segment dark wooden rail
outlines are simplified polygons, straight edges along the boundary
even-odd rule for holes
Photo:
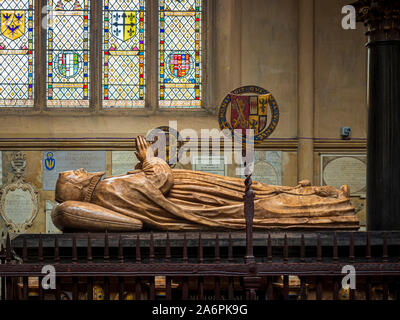
[[[314,291],[314,299],[339,299],[343,266],[350,265],[355,267],[357,274],[357,289],[350,298],[372,299],[378,289],[382,298],[392,299],[399,298],[400,268],[400,232],[380,233],[338,233],[322,232],[316,233],[254,233],[254,261],[248,262],[246,252],[246,235],[242,233],[208,233],[92,234],[32,235],[22,235],[11,241],[9,236],[1,258],[0,273],[2,280],[3,299],[22,299],[28,296],[28,277],[43,277],[42,267],[49,264],[56,267],[58,290],[39,293],[39,297],[57,296],[66,290],[73,293],[72,298],[78,299],[83,291],[92,293],[94,283],[100,280],[105,296],[110,297],[111,291],[123,292],[131,290],[141,299],[156,298],[155,277],[165,277],[165,299],[180,297],[200,299],[210,295],[214,298],[267,299],[288,299],[293,288],[289,281],[294,275],[297,279],[297,298],[306,298],[305,289]]]
[[[7,235],[6,244],[0,251],[1,298],[9,300],[42,299],[70,299],[74,300],[99,298],[108,299],[192,299],[200,300],[209,299],[271,300],[276,299],[366,299],[400,299],[400,232],[253,232],[252,224],[254,211],[251,178],[246,178],[245,208],[247,225],[246,232],[160,233],[146,232],[123,234],[94,234],[86,233],[50,235],[19,235],[13,240]],[[343,276],[342,267],[352,265],[356,271],[356,290],[343,291],[341,283]],[[56,290],[44,290],[40,284],[44,276],[42,267],[50,264],[56,269]],[[36,279],[36,286],[30,283]]]

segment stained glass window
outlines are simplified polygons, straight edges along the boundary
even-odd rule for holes
[[[48,107],[89,107],[89,22],[90,0],[48,0],[48,21],[47,44],[47,61],[48,65],[47,86]]]
[[[145,4],[146,0],[104,0],[103,5],[104,28],[103,81],[103,107],[120,107],[124,108],[133,107],[144,107],[145,103],[144,99],[145,95]]]
[[[33,26],[34,6],[34,0],[20,0],[18,1],[4,0],[0,2],[1,25],[0,44],[0,107],[26,107],[33,106],[33,90],[34,72],[33,68],[34,56],[34,30]]]
[[[159,90],[160,108],[199,108],[201,105],[201,16],[202,9],[201,0],[159,0]]]

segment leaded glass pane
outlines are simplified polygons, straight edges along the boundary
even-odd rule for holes
[[[16,1],[8,0],[4,0],[0,2],[1,25],[0,44],[0,107],[29,107],[33,106],[34,57],[34,0],[22,0]]]
[[[103,46],[103,61],[104,65],[103,72],[103,107],[113,107],[129,108],[136,107],[144,107],[145,103],[144,99],[145,95],[145,4],[146,0],[103,0],[103,7],[104,27]]]
[[[202,8],[201,4],[202,0],[159,0],[159,97],[160,101],[159,104],[161,108],[197,108],[201,107],[201,26]]]
[[[48,0],[48,21],[47,44],[47,54],[48,70],[47,87],[48,107],[89,107],[89,24],[90,4],[90,0]]]

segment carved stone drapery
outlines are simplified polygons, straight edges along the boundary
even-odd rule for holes
[[[370,41],[396,40],[400,40],[400,0],[360,0],[352,4],[356,9],[358,22],[363,22],[367,29],[366,35],[367,35]]]

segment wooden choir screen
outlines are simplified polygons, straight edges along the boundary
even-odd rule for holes
[[[73,300],[110,299],[153,299],[165,300],[178,299],[205,300],[234,299],[238,300],[313,299],[319,300],[336,299],[359,299],[363,300],[378,299],[391,300],[400,298],[400,265],[399,261],[400,233],[323,232],[319,233],[257,233],[253,234],[255,262],[244,260],[246,253],[246,235],[242,233],[213,233],[85,234],[41,235],[20,236],[12,241],[8,240],[1,259],[0,271],[2,288],[2,299],[69,299]],[[42,268],[47,264],[56,268],[56,290],[45,290],[39,285],[43,277]],[[356,290],[343,290],[340,285],[343,278],[342,268],[348,265],[355,267],[357,280]]]

